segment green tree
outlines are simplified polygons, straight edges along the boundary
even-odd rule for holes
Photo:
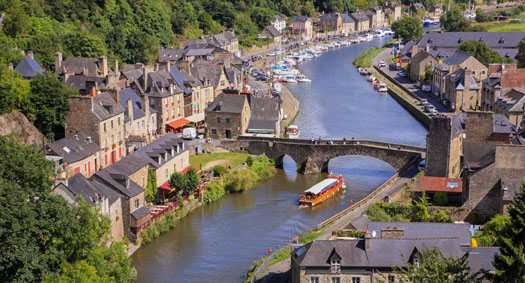
[[[169,187],[176,190],[174,191],[178,194],[184,191],[186,180],[185,175],[179,172],[175,172],[170,176],[170,180],[168,181]]]
[[[462,51],[469,54],[473,56],[485,65],[491,64],[492,63],[496,63],[509,62],[509,58],[501,58],[498,53],[490,48],[486,43],[475,40],[468,40],[470,41],[463,42],[458,46],[458,50]]]
[[[10,36],[13,37],[24,34],[26,30],[30,20],[29,16],[26,13],[23,8],[18,6],[15,6],[8,9],[5,17],[2,24],[2,28],[5,33]]]
[[[196,170],[191,167],[190,167],[186,173],[185,178],[184,191],[189,195],[191,194],[199,187],[200,183],[200,179],[196,171]]]
[[[147,202],[151,203],[155,203],[157,200],[157,183],[155,171],[151,168],[148,168],[148,179],[147,184],[145,190],[145,197]]]
[[[420,19],[416,17],[405,17],[393,23],[392,30],[395,32],[394,37],[399,39],[405,43],[409,41],[417,41],[424,33],[422,24]]]
[[[453,31],[460,32],[469,31],[470,27],[470,23],[466,20],[461,11],[459,7],[455,6],[454,7],[450,9],[452,10],[446,12],[446,13],[441,16],[440,21],[443,28],[448,31]]]
[[[29,96],[28,109],[24,109],[24,114],[32,120],[37,128],[51,141],[55,139],[55,134],[58,134],[58,137],[62,137],[65,124],[65,118],[69,110],[69,97],[78,93],[78,90],[69,87],[64,84],[57,78],[51,74],[45,76],[40,74],[33,78],[30,83],[31,89]]]
[[[254,161],[252,157],[250,156],[248,156],[246,160],[246,163],[248,167],[251,167],[252,166]]]
[[[448,197],[446,192],[436,192],[433,197],[433,199],[432,201],[434,205],[441,206],[446,206],[448,203]]]
[[[504,233],[508,229],[509,225],[511,225],[510,221],[510,217],[498,214],[486,223],[485,224],[478,242],[478,246],[502,246],[498,241],[498,237]]]
[[[81,31],[73,31],[69,33],[65,36],[64,42],[67,54],[67,55],[77,57],[98,57],[107,53],[103,39],[99,36],[91,34],[86,31],[79,30]]]
[[[430,84],[432,77],[433,70],[433,66],[428,64],[426,65],[425,66],[424,73],[423,82],[428,85]]]
[[[500,246],[500,253],[495,255],[493,263],[496,270],[495,274],[487,274],[494,282],[525,282],[525,184],[522,184],[522,188],[510,205],[508,211],[510,218],[510,225],[505,225],[503,232],[498,235],[498,243]]]
[[[491,21],[491,19],[490,17],[483,9],[479,8],[477,9],[476,10],[476,22],[480,23],[485,22]]]
[[[407,282],[421,283],[432,282],[450,282],[459,283],[482,282],[482,275],[478,272],[470,275],[470,268],[468,264],[468,252],[458,259],[451,255],[448,257],[444,256],[440,250],[436,247],[432,248],[424,247],[424,249],[414,256],[418,261],[417,263],[413,262],[408,262],[405,258],[406,267],[394,267],[394,272],[397,274]]]
[[[302,7],[301,10],[301,14],[307,16],[311,16],[315,13],[315,9],[314,5],[312,1],[306,1]]]
[[[518,65],[519,68],[525,68],[525,44],[524,42],[520,42],[519,46],[519,50],[517,55]]]
[[[418,202],[418,200],[413,200],[413,212],[412,221],[415,222],[424,222],[428,221],[431,217],[428,211],[429,202],[428,201],[428,196],[427,198],[425,192],[423,192],[421,197],[420,197]]]
[[[264,29],[270,22],[274,14],[273,13],[270,9],[261,7],[254,7],[251,11],[251,18],[257,25],[259,29]]]
[[[5,66],[0,66],[0,114],[5,113],[11,112],[13,109],[17,108],[21,109],[22,105],[26,103],[30,90],[29,82],[21,77],[20,74],[15,71],[11,70]]]

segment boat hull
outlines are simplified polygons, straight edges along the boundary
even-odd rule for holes
[[[316,198],[312,199],[305,199],[304,195],[300,198],[299,203],[299,205],[312,206],[312,207],[332,197],[338,193],[341,189],[342,188],[344,188],[343,183],[344,185],[344,180],[342,177],[338,176],[337,177],[329,176],[329,178],[337,178],[338,182],[330,188],[327,190],[318,195]]]

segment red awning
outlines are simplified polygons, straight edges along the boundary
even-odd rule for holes
[[[191,123],[192,122],[184,118],[181,118],[166,124],[167,126],[172,128],[173,129],[177,129],[182,127],[183,126]]]
[[[194,166],[190,165],[189,166],[182,170],[181,172],[182,174],[186,174],[189,169],[192,168],[198,173],[200,173],[201,170],[198,168]]]
[[[159,189],[165,190],[168,191],[172,191],[172,190],[169,185],[167,181],[166,183],[165,183],[160,186],[159,185]]]

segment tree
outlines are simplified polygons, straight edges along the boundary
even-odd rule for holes
[[[185,178],[186,178],[185,183],[184,190],[188,195],[192,193],[198,188],[200,184],[200,180],[196,170],[191,167],[190,167],[186,173]]]
[[[55,139],[57,133],[59,138],[63,136],[63,132],[65,123],[65,118],[69,110],[69,97],[78,93],[78,90],[69,87],[64,84],[56,77],[52,75],[46,75],[38,74],[30,83],[31,88],[28,105],[24,110],[24,114],[32,120],[37,128],[51,141]]]
[[[425,84],[429,85],[431,81],[433,70],[433,66],[429,64],[426,64],[424,70],[424,76],[423,80]]]
[[[246,163],[248,167],[251,167],[252,166],[254,161],[252,157],[250,156],[248,156],[247,160],[246,158]]]
[[[179,172],[174,172],[171,176],[169,182],[168,181],[170,188],[171,188],[175,190],[175,192],[179,193],[184,191],[186,178],[185,179],[185,175]]]
[[[473,56],[478,60],[485,65],[491,64],[492,63],[496,63],[509,62],[509,58],[501,58],[498,53],[490,48],[487,44],[483,42],[479,42],[478,40],[468,40],[470,41],[463,42],[458,46],[458,50],[462,51],[469,54]]]
[[[510,218],[510,225],[504,225],[505,229],[498,236],[498,243],[500,246],[500,253],[495,255],[493,263],[496,270],[495,274],[487,274],[494,282],[525,282],[525,184],[522,182],[522,188],[510,205],[508,211]]]
[[[427,208],[429,204],[428,199],[426,196],[425,192],[423,191],[422,195],[419,199],[419,201],[415,200],[413,200],[413,212],[412,221],[415,222],[424,222],[428,221],[431,217],[429,213]]]
[[[22,7],[16,6],[8,9],[6,13],[5,19],[4,19],[2,24],[2,28],[6,34],[12,37],[16,37],[18,35],[24,34],[30,21],[30,19]]]
[[[479,8],[477,9],[476,10],[476,22],[480,23],[485,22],[491,21],[491,19],[490,17],[483,9]]]
[[[479,246],[502,246],[498,241],[498,236],[503,234],[507,230],[510,223],[510,217],[498,214],[486,223],[485,222],[484,228],[480,237],[479,238]]]
[[[481,282],[481,274],[478,272],[470,275],[470,268],[468,264],[468,252],[458,259],[451,255],[448,257],[444,256],[440,250],[436,247],[432,248],[424,247],[422,251],[414,256],[418,259],[418,263],[407,262],[405,258],[406,267],[394,267],[394,272],[404,279],[404,282],[424,283],[429,282],[449,282],[460,283]]]
[[[94,275],[93,268],[100,280],[89,280],[96,282],[131,282],[136,276],[136,271],[130,267],[130,261],[127,257],[124,243],[113,243],[110,247],[106,246],[110,231],[110,221],[88,205],[82,198],[78,198],[78,205],[70,205],[63,197],[49,193],[53,183],[51,163],[34,147],[21,145],[12,137],[0,136],[0,164],[8,164],[12,166],[0,166],[0,240],[2,244],[0,248],[0,282],[40,282],[46,279],[68,273],[67,266],[77,266],[89,276]],[[72,280],[78,276],[69,276]]]
[[[270,22],[273,16],[273,12],[270,9],[266,8],[258,7],[254,7],[251,12],[251,18],[257,25],[259,29],[264,29]]]
[[[443,28],[448,31],[453,31],[460,32],[469,31],[470,27],[470,23],[466,20],[458,6],[454,6],[452,9],[441,16],[440,21]]]
[[[81,31],[73,31],[69,33],[65,36],[64,42],[67,53],[69,56],[82,57],[98,57],[107,53],[104,42],[101,37],[91,34],[86,31],[79,30]]]
[[[304,5],[302,6],[301,13],[302,15],[309,16],[309,17],[313,15],[315,13],[315,9],[314,5],[312,1],[306,1]]]
[[[10,70],[5,66],[0,66],[0,114],[11,112],[14,108],[20,108],[27,100],[30,90],[29,82],[21,77],[16,71]]]
[[[409,41],[417,41],[424,33],[421,21],[418,17],[405,17],[395,22],[392,26],[392,29],[395,33],[394,37],[399,39],[405,43]]]
[[[448,197],[446,192],[436,192],[433,197],[433,204],[439,206],[446,206],[448,203]]]
[[[524,42],[520,42],[519,46],[519,50],[517,55],[518,65],[519,68],[525,68],[525,44]]]
[[[147,184],[145,190],[145,197],[147,202],[151,203],[155,203],[157,200],[157,183],[155,171],[151,168],[148,168],[148,179]]]

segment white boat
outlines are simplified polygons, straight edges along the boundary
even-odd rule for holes
[[[297,75],[295,79],[296,79],[297,82],[302,83],[310,83],[311,81],[310,79],[303,75]]]
[[[356,44],[360,42],[359,39],[353,39],[352,38],[351,43]]]
[[[388,90],[387,86],[381,86],[383,87],[380,86],[378,90],[380,92],[387,92]]]
[[[294,75],[289,75],[283,78],[283,82],[290,83],[297,83],[297,80],[296,80]]]
[[[377,78],[373,75],[371,75],[367,77],[367,80],[371,82],[375,81],[376,79]]]
[[[359,74],[362,75],[366,75],[368,74],[368,70],[365,68],[358,68]]]
[[[291,139],[298,139],[300,133],[299,129],[297,125],[290,125],[286,130],[286,135]]]
[[[336,42],[332,45],[335,45],[333,46],[338,48],[341,47],[341,44],[337,42]]]
[[[372,34],[368,34],[366,37],[367,40],[369,41],[373,40],[374,36]]]

